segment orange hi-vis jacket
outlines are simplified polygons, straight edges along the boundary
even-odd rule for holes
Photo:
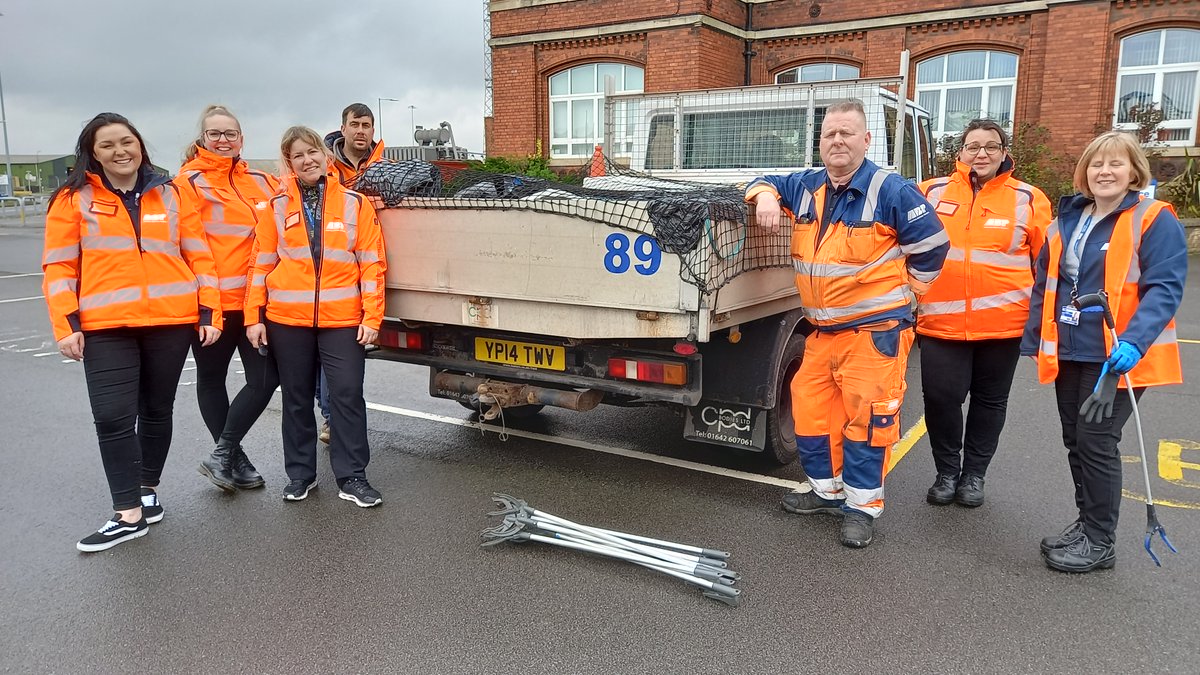
[[[50,208],[46,219],[43,288],[56,341],[78,332],[124,327],[195,324],[200,321],[200,307],[211,309],[211,326],[221,329],[221,307],[214,262],[192,199],[164,178],[152,179],[140,197],[140,236],[119,196],[107,189],[98,175],[88,173],[86,184],[77,192],[59,194]]]
[[[383,160],[385,146],[382,139],[376,142],[367,158],[357,167],[350,165],[344,156],[344,148],[345,138],[335,132],[336,138],[327,138],[327,146],[330,150],[333,158],[330,164],[341,184],[352,189],[366,168],[375,163]]]
[[[1142,275],[1140,256],[1144,236],[1161,211],[1172,208],[1167,204],[1150,198],[1141,198],[1134,207],[1121,212],[1113,228],[1104,258],[1104,289],[1120,336],[1125,333],[1140,304],[1139,280]],[[1056,219],[1048,230],[1048,262],[1044,296],[1041,306],[1041,329],[1037,357],[1039,382],[1052,383],[1058,374],[1058,355],[1057,292],[1059,284],[1059,265],[1064,247]],[[1182,383],[1182,370],[1174,317],[1148,347],[1139,362],[1128,374],[1135,388],[1150,386]],[[1110,332],[1106,329],[1103,333],[1106,352],[1110,354],[1114,346]],[[1119,387],[1127,386],[1122,376]]]
[[[253,323],[256,316],[287,325],[319,328],[350,327],[362,324],[378,330],[383,320],[385,257],[382,234],[375,210],[365,197],[344,187],[332,176],[326,176],[321,214],[322,240],[319,276],[310,244],[298,179],[293,176],[284,181],[285,191],[271,199],[269,209],[257,223],[253,262],[245,305],[246,323]]]
[[[918,302],[917,333],[949,340],[972,340],[1016,338],[1022,335],[1028,315],[1037,258],[1043,245],[1051,216],[1051,204],[1040,190],[1011,177],[1012,162],[1006,159],[997,176],[974,191],[970,166],[958,161],[953,175],[924,181],[919,188],[934,207],[950,238],[951,247],[939,276]]]
[[[215,260],[221,294],[221,306],[224,311],[242,311],[258,213],[266,213],[270,198],[278,192],[279,182],[274,176],[248,168],[245,161],[216,154],[198,145],[196,157],[184,165],[174,180],[180,189],[189,193],[199,210],[207,240]]]

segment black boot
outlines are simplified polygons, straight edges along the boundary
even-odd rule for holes
[[[934,505],[948,505],[954,501],[956,490],[958,486],[959,476],[952,474],[947,474],[939,473],[936,478],[934,484],[929,489],[927,493],[927,502]]]
[[[1093,542],[1085,533],[1081,533],[1078,537],[1062,548],[1052,548],[1043,556],[1048,567],[1059,571],[1077,573],[1085,573],[1098,569],[1108,569],[1115,566],[1115,546],[1110,543]]]
[[[970,508],[975,508],[981,506],[984,502],[984,477],[977,475],[964,473],[960,478],[955,494],[955,501],[960,505]]]
[[[265,481],[250,461],[240,445],[234,450],[231,468],[233,482],[238,489],[251,489],[265,486]]]
[[[233,455],[238,446],[230,445],[222,441],[216,447],[210,456],[201,461],[198,471],[219,488],[225,491],[235,491],[236,487],[232,473]]]

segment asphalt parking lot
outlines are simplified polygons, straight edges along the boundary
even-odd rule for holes
[[[665,410],[601,408],[588,414],[549,409],[531,421],[508,421],[509,435],[480,429],[458,404],[429,398],[423,369],[372,360],[367,366],[372,481],[386,501],[377,509],[359,509],[340,499],[326,465],[315,494],[302,503],[284,503],[278,397],[252,431],[245,447],[268,481],[265,489],[225,495],[198,475],[194,466],[210,449],[187,370],[177,393],[174,442],[160,492],[168,515],[148,536],[100,554],[80,555],[73,545],[110,513],[80,365],[63,361],[54,348],[40,295],[40,230],[0,227],[0,426],[7,438],[0,510],[14,535],[0,550],[0,670],[7,672],[320,672],[539,673],[716,672],[970,673],[1131,671],[1197,672],[1200,655],[1200,407],[1200,260],[1195,259],[1178,325],[1187,384],[1147,393],[1141,406],[1159,515],[1180,551],[1155,568],[1141,547],[1144,513],[1141,468],[1132,424],[1122,445],[1127,471],[1116,570],[1075,577],[1050,571],[1041,563],[1036,542],[1071,520],[1070,482],[1051,389],[1037,384],[1032,363],[1020,364],[999,453],[989,473],[986,505],[976,510],[928,506],[923,499],[934,472],[924,436],[917,358],[911,360],[903,423],[909,431],[888,481],[887,504],[874,545],[856,552],[839,546],[835,518],[791,516],[777,509],[778,498],[803,475],[796,466],[765,470],[754,458],[680,440],[675,415]],[[743,578],[741,607],[718,604],[676,581],[622,564],[535,544],[478,547],[495,491],[518,495],[538,508],[588,524],[725,549]]]

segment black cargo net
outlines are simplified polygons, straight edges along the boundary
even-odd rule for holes
[[[651,236],[661,251],[679,257],[681,278],[705,292],[715,292],[739,274],[750,270],[791,266],[788,228],[775,235],[755,226],[747,228],[747,206],[743,200],[745,185],[722,185],[661,179],[629,171],[604,158],[604,175],[586,178],[582,186],[543,179],[450,167],[414,160],[373,164],[361,175],[354,189],[381,201],[386,208],[415,209],[474,209],[523,210],[559,214]],[[643,249],[654,244],[642,242],[627,254],[636,258],[653,253]]]

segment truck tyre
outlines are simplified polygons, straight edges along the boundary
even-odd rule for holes
[[[792,412],[791,381],[799,367],[803,357],[805,337],[795,332],[788,340],[781,354],[775,407],[767,411],[768,419],[766,447],[762,453],[763,459],[769,463],[782,466],[789,464],[797,459],[797,447]]]

